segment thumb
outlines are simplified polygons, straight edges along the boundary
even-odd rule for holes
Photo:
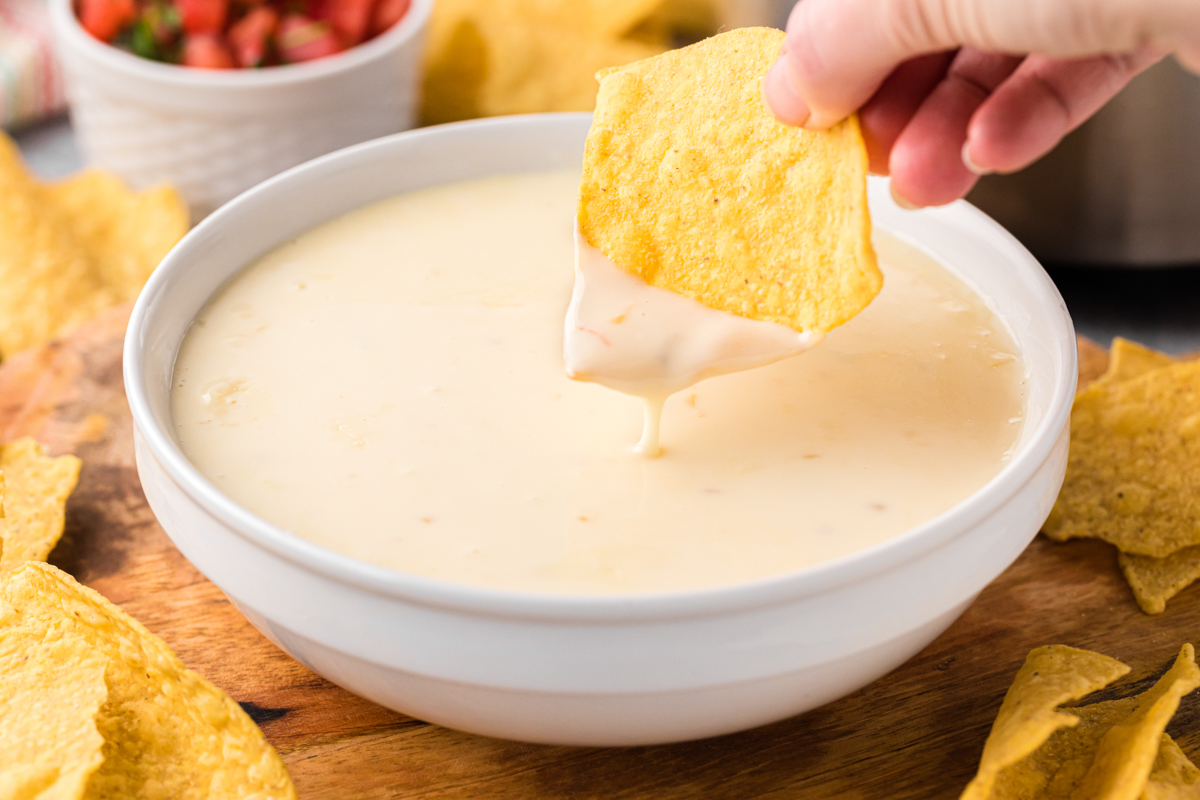
[[[763,83],[768,104],[782,121],[818,129],[831,126],[864,104],[896,66],[919,55],[971,46],[984,51],[1017,54],[1037,53],[1062,59],[1132,51],[1157,41],[1164,49],[1175,50],[1182,47],[1177,26],[1172,32],[1168,18],[1176,18],[1195,34],[1200,27],[1193,0],[985,0],[801,0],[790,14],[786,47]]]

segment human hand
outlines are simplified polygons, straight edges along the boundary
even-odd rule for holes
[[[944,204],[965,195],[982,173],[1016,171],[1039,158],[1096,111],[1138,73],[1171,52],[1190,70],[1200,72],[1200,0],[801,0],[791,12],[783,53],[764,79],[764,97],[775,115],[785,123],[817,129],[828,127],[858,109],[873,172],[892,175],[893,193],[903,205],[920,206]]]

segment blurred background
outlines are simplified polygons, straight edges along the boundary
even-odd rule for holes
[[[592,109],[598,69],[634,61],[733,27],[762,24],[783,28],[791,3],[781,0],[391,0],[304,0],[278,7],[271,34],[246,56],[243,33],[252,12],[264,18],[275,0],[0,0],[0,122],[13,137],[31,170],[43,178],[65,177],[86,165],[106,167],[137,189],[166,180],[181,189],[194,223],[218,204],[272,173],[336,147],[416,125],[514,113]],[[1080,333],[1105,343],[1118,334],[1173,353],[1200,349],[1200,80],[1167,61],[1139,76],[1119,97],[1042,161],[1015,175],[985,177],[968,198],[1007,227],[1043,262],[1063,293]],[[124,14],[109,40],[77,25],[89,1]],[[199,38],[215,37],[230,70],[207,70],[185,65]],[[195,14],[220,7],[223,23],[202,30]],[[353,28],[354,13],[372,21],[385,12],[392,16],[382,26]],[[290,106],[272,104],[287,94]]]

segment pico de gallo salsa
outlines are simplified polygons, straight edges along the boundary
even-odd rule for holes
[[[76,0],[76,8],[81,25],[96,38],[142,57],[168,63],[207,69],[255,68],[303,62],[332,55],[379,35],[403,19],[412,0]]]

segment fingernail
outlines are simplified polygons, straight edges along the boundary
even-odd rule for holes
[[[962,162],[967,169],[974,174],[982,176],[990,173],[993,171],[978,166],[972,159],[970,155],[970,141],[968,140],[964,145],[961,152]]]
[[[806,103],[792,87],[788,79],[786,59],[779,58],[764,77],[762,84],[763,101],[776,119],[785,124],[795,126],[803,126],[809,121],[810,111]]]
[[[906,210],[919,210],[920,206],[910,201],[898,192],[895,186],[894,182],[890,182],[890,188],[891,196],[898,206]]]

